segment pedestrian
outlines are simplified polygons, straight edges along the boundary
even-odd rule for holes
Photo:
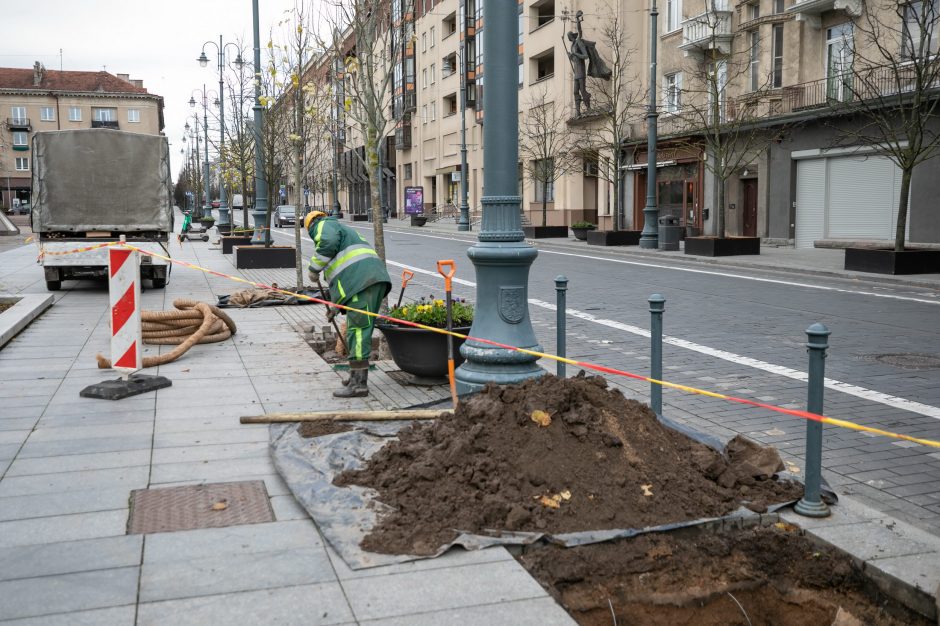
[[[330,288],[322,295],[333,303],[376,314],[383,300],[391,290],[391,281],[384,264],[374,249],[358,231],[341,223],[334,217],[328,217],[323,211],[313,211],[304,218],[304,226],[316,247],[307,269],[311,281],[318,282],[321,271]],[[363,397],[368,395],[368,368],[375,317],[356,311],[346,311],[329,306],[326,314],[330,321],[338,312],[347,314],[346,342],[348,349],[350,377],[341,388],[333,392],[334,397]]]

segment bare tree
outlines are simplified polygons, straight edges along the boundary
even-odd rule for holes
[[[249,186],[249,181],[254,179],[254,138],[250,128],[252,112],[251,108],[253,101],[253,73],[248,62],[235,66],[235,72],[226,76],[226,93],[227,97],[226,110],[230,112],[226,117],[226,145],[221,158],[224,178],[233,189],[237,189],[242,196],[242,210],[243,226],[247,228],[250,224],[247,198],[254,192]],[[240,39],[236,42],[240,51],[245,49],[244,41]]]
[[[390,125],[389,111],[392,100],[392,83],[397,52],[403,32],[401,26],[406,17],[413,13],[414,0],[332,0],[334,9],[334,32],[345,33],[344,38],[334,37],[333,41],[323,43],[345,60],[344,85],[347,116],[355,125],[363,140],[364,154],[354,151],[370,178],[370,194],[375,250],[384,263],[386,257],[383,224],[381,150]],[[345,48],[344,43],[353,43],[353,48]]]
[[[281,47],[274,44],[274,34],[272,31],[267,46],[267,58],[263,60],[264,70],[260,73],[262,91],[261,104],[265,109],[261,138],[264,158],[262,175],[267,184],[268,196],[268,204],[265,220],[265,247],[271,247],[272,239],[270,227],[273,208],[280,203],[280,184],[287,170],[291,153],[289,141],[292,128],[292,110],[288,95],[291,85],[291,79],[279,70],[282,63]]]
[[[613,186],[613,230],[623,230],[626,222],[620,192],[622,173],[622,152],[625,141],[631,137],[631,125],[641,116],[644,91],[637,87],[641,82],[636,72],[638,67],[634,60],[636,51],[627,36],[621,15],[616,8],[606,5],[606,10],[601,13],[598,35],[600,54],[609,56],[610,79],[591,77],[587,78],[589,91],[593,94],[592,105],[585,115],[585,121],[572,120],[583,146],[582,156],[598,162],[597,176]]]
[[[849,59],[834,73],[830,67],[829,98],[837,103],[837,111],[854,114],[861,123],[856,126],[833,124],[839,133],[841,142],[871,147],[894,162],[901,171],[894,249],[902,252],[905,247],[911,180],[915,168],[940,153],[940,59],[937,54],[940,37],[940,0],[916,0],[906,1],[870,0],[856,23],[855,42],[845,40],[842,47],[848,51]]]
[[[704,147],[706,155],[704,162],[705,168],[714,178],[717,194],[717,220],[716,237],[726,237],[726,182],[744,166],[754,161],[766,148],[771,133],[757,123],[757,106],[772,83],[770,72],[752,78],[751,53],[753,43],[742,38],[736,51],[730,41],[724,49],[720,41],[727,27],[723,20],[730,20],[730,12],[723,9],[727,0],[706,0],[707,11],[696,18],[696,26],[709,46],[701,57],[691,62],[691,71],[682,73],[690,79],[675,95],[679,109],[674,122],[674,129],[686,133],[677,143],[696,148]],[[744,96],[733,97],[728,94],[730,89],[748,91]]]
[[[547,207],[549,187],[564,174],[572,170],[574,165],[580,162],[580,158],[574,154],[575,139],[566,126],[566,107],[555,100],[548,100],[547,92],[543,89],[530,96],[519,132],[519,152],[526,172],[536,185],[541,186],[542,206],[542,226],[547,226]]]

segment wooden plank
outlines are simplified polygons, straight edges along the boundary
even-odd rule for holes
[[[435,419],[444,414],[453,414],[453,409],[430,410],[426,409],[417,409],[415,410],[339,411],[305,412],[301,413],[277,413],[254,416],[243,416],[239,419],[241,424],[248,424],[318,421],[383,421]]]

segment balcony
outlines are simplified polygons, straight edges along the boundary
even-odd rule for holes
[[[693,53],[701,54],[715,49],[723,54],[730,54],[733,37],[732,24],[732,16],[733,12],[729,0],[713,0],[711,4],[712,8],[708,11],[682,21],[683,42],[678,46],[688,56]]]
[[[112,129],[119,130],[119,122],[115,121],[91,120],[92,128],[107,128]]]
[[[395,150],[406,150],[412,148],[412,127],[409,119],[407,122],[403,121],[395,130]]]
[[[8,129],[12,131],[13,130],[20,131],[24,130],[27,131],[31,131],[31,124],[29,118],[7,118],[6,124]]]
[[[795,15],[798,21],[807,21],[809,25],[817,30],[821,28],[821,14],[825,12],[839,10],[845,11],[849,15],[855,17],[861,16],[863,11],[863,0],[800,0],[786,10],[787,14]]]

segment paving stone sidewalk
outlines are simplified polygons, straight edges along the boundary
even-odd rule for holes
[[[268,454],[268,427],[239,425],[240,415],[336,408],[390,408],[438,398],[439,391],[401,390],[382,367],[371,380],[376,390],[369,399],[337,400],[329,394],[340,378],[305,342],[297,328],[323,323],[320,307],[273,307],[231,311],[239,331],[231,341],[194,347],[186,356],[157,370],[174,381],[170,388],[115,402],[79,398],[81,388],[114,376],[96,368],[94,354],[108,352],[107,291],[103,284],[83,280],[56,294],[56,304],[0,351],[0,624],[207,624],[212,623],[383,624],[571,624],[570,618],[503,548],[454,553],[435,560],[353,572],[336,556],[278,477]],[[137,489],[260,479],[266,487],[275,521],[262,524],[139,535],[126,535],[130,491]],[[207,274],[176,266],[166,290],[147,290],[142,297],[145,310],[167,310],[178,296],[211,302],[239,285]],[[34,247],[22,246],[0,254],[0,291],[41,294],[45,288]],[[172,256],[224,273],[236,273],[228,257],[202,242],[172,243]]]

